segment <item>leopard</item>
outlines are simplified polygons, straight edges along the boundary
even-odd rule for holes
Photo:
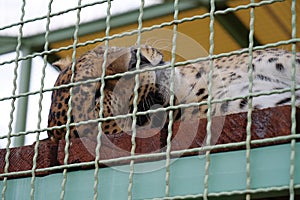
[[[163,104],[170,106],[170,97],[173,93],[175,98],[172,105],[177,105],[195,103],[200,103],[196,106],[184,107],[174,110],[174,120],[191,120],[217,116],[224,116],[235,113],[248,112],[249,108],[249,99],[251,98],[252,110],[258,110],[291,104],[291,91],[293,79],[292,77],[293,67],[293,61],[295,64],[295,88],[299,87],[300,83],[300,52],[296,52],[295,59],[290,51],[278,48],[268,48],[259,50],[252,51],[252,57],[251,62],[248,50],[239,53],[221,57],[204,59],[194,63],[178,66],[160,71],[157,79],[159,87],[159,93],[163,95]],[[296,106],[300,107],[300,90],[296,90],[294,95]],[[251,96],[249,85],[250,83],[249,78],[253,79],[251,87]],[[173,80],[173,91],[170,90],[171,80]]]
[[[61,71],[54,85],[55,88],[52,93],[50,110],[48,117],[48,138],[55,143],[66,137],[67,131],[70,138],[88,137],[95,138],[99,131],[98,125],[101,120],[101,128],[104,134],[118,134],[125,130],[131,130],[132,121],[132,117],[123,117],[133,112],[134,108],[134,87],[137,80],[140,86],[137,90],[138,95],[136,101],[137,107],[137,111],[144,111],[149,109],[155,102],[154,96],[159,96],[154,93],[158,91],[155,84],[156,80],[156,74],[154,70],[146,71],[134,74],[130,73],[136,70],[137,62],[139,62],[139,67],[141,70],[155,67],[164,64],[163,55],[160,51],[147,45],[126,47],[107,47],[99,45],[93,49],[86,52],[73,62],[69,59],[63,59],[52,64]],[[143,125],[147,124],[148,116],[137,116],[137,125]],[[124,116],[117,119],[110,119],[108,118],[116,116]],[[102,85],[103,95],[100,91]]]
[[[139,111],[145,111],[155,104],[159,104],[166,108],[170,107],[170,95],[174,94],[174,105],[194,103],[201,103],[196,106],[185,107],[180,109],[173,109],[175,121],[192,120],[206,118],[209,110],[209,101],[211,101],[210,116],[225,116],[229,114],[244,112],[248,111],[248,104],[251,97],[253,109],[261,109],[291,104],[291,97],[293,59],[295,64],[295,87],[300,86],[300,53],[296,52],[295,61],[292,52],[282,49],[272,48],[253,51],[251,60],[248,52],[234,54],[217,58],[209,59],[189,64],[170,67],[170,62],[164,61],[162,53],[157,49],[145,45],[140,48],[141,68],[155,68],[139,74],[139,81],[143,87],[139,88],[137,104]],[[70,138],[87,137],[95,137],[98,133],[99,112],[101,107],[100,94],[101,81],[95,81],[72,86],[66,86],[53,91],[51,107],[48,120],[49,127],[57,127],[47,132],[50,139],[56,142],[64,138],[66,134],[66,127],[61,128],[58,126],[67,125],[70,95],[72,92],[72,109],[70,115],[70,124],[83,121],[94,120],[93,122],[70,126]],[[132,75],[125,75],[122,79],[118,76],[105,80],[103,107],[103,118],[112,117],[118,113],[122,115],[133,112],[133,101],[132,96],[135,83]],[[74,82],[83,81],[101,77],[105,50],[104,46],[99,46],[76,59],[74,71]],[[137,47],[112,47],[108,48],[105,76],[111,76],[136,70],[137,56]],[[104,134],[118,134],[125,130],[131,130],[132,120],[118,119],[103,120],[101,126]],[[55,64],[61,71],[54,86],[70,84],[72,73],[72,61],[62,61]],[[300,90],[295,90],[295,106],[300,107]],[[149,117],[140,116],[140,125],[149,125]],[[252,69],[252,95],[249,91],[249,69]],[[131,96],[126,98],[127,105],[123,100],[124,96]],[[154,67],[166,65],[163,69]],[[173,80],[173,90],[169,89]],[[284,92],[273,92],[282,90]]]

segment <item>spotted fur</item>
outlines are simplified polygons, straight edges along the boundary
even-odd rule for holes
[[[270,92],[281,89],[291,88],[292,78],[292,53],[284,50],[276,49],[267,49],[253,52],[253,59],[252,63],[253,71],[253,93]],[[249,81],[248,76],[249,64],[249,56],[247,52],[239,55],[232,55],[228,57],[224,57],[213,60],[212,89],[212,100],[218,100],[226,98],[232,98],[249,95]],[[200,102],[204,102],[208,100],[208,91],[210,64],[209,60],[183,66],[180,66],[175,69],[175,89],[176,105],[183,103]],[[253,98],[253,109],[259,109],[290,104],[291,98],[291,92],[284,93],[258,96]],[[212,104],[212,116],[220,116],[232,113],[247,111],[248,107],[248,98],[244,98],[231,101],[225,101],[221,103],[216,103]],[[181,119],[185,120],[197,118],[204,118],[207,116],[208,106],[205,104],[196,108],[192,107],[181,110],[182,115]],[[158,80],[160,87],[161,94],[164,94],[164,102],[169,102],[170,93],[168,89],[170,84],[170,70],[165,70],[160,72]],[[297,53],[295,62],[296,64],[296,85],[300,86],[300,53]],[[300,105],[300,90],[296,91],[296,106]]]
[[[70,113],[70,123],[79,122],[85,122],[89,120],[94,120],[94,122],[74,126],[70,126],[70,138],[89,136],[87,137],[95,137],[98,133],[98,120],[104,119],[99,117],[100,105],[100,91],[101,83],[99,80],[93,82],[78,84],[72,87],[64,87],[53,91],[52,97],[52,101],[48,119],[48,127],[66,125],[68,120],[68,115],[70,92],[71,90],[72,96],[71,101],[72,109]],[[105,81],[103,107],[103,117],[109,117],[128,114],[133,111],[133,92],[135,81],[135,76],[131,75],[127,75],[122,78],[118,77],[107,79]],[[78,58],[75,64],[74,75],[74,83],[81,81],[86,81],[101,77],[102,73],[102,67],[104,60],[104,47],[99,46]],[[110,47],[108,50],[105,74],[107,76],[131,71],[136,68],[137,58],[137,47],[132,47],[128,48]],[[154,102],[151,96],[155,96],[156,89],[155,84],[156,75],[154,71],[149,71],[138,74],[140,86],[138,90],[138,110],[147,110]],[[152,67],[163,64],[163,57],[161,53],[155,49],[148,46],[142,46],[140,50],[140,66],[142,69]],[[117,134],[124,130],[130,130],[131,126],[131,118],[125,118],[114,120],[102,120],[102,129],[105,134]],[[61,71],[54,86],[62,86],[70,83],[72,74],[72,63],[68,60],[64,60],[54,64],[63,71]],[[66,129],[57,127],[47,132],[50,139],[56,142],[65,137]],[[148,122],[141,117],[138,117],[138,125]]]

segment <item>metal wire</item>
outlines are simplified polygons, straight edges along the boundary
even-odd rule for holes
[[[95,154],[95,163],[94,182],[94,200],[98,199],[98,187],[99,181],[98,177],[99,171],[100,149],[101,145],[102,127],[102,123],[101,120],[98,124],[97,147],[96,145]],[[109,40],[105,40],[105,50],[103,56],[102,72],[101,77],[100,97],[99,104],[100,104],[99,117],[99,118],[103,118],[103,112],[104,108],[103,104],[105,95],[104,93],[105,83],[105,78],[104,80],[106,68],[109,44]],[[111,15],[110,11],[111,7],[111,1],[109,0],[107,2],[107,6],[106,29],[106,33],[105,31],[106,36],[109,36],[110,30],[110,21]]]
[[[131,141],[132,145],[130,154],[133,156],[135,155],[136,145],[136,139],[135,141],[136,135],[136,129],[137,115],[136,117],[137,109],[137,104],[138,96],[139,80],[139,76],[137,73],[135,76],[134,96],[133,100],[132,123],[131,129],[132,131]],[[136,65],[136,69],[140,69],[141,55],[140,57],[141,37],[141,31],[143,23],[144,6],[145,3],[144,0],[141,0],[140,9],[139,8],[140,13],[138,19],[138,27],[137,48],[136,59],[137,57]],[[130,164],[129,168],[130,168],[129,176],[128,195],[128,200],[131,200],[132,198],[133,179],[134,173],[134,159],[130,160]]]
[[[288,190],[290,188],[287,186],[277,186],[279,187],[274,187],[262,188],[247,190],[241,190],[229,191],[214,193],[209,193],[209,197],[225,197],[238,195],[253,194],[260,193],[275,192]],[[159,198],[153,198],[153,200],[164,200],[183,199],[196,199],[203,198],[203,194],[195,194],[193,195],[186,195],[169,197]],[[295,189],[299,189],[300,187],[300,185],[295,185]]]
[[[296,100],[296,89],[295,91],[296,85],[296,45],[294,42],[292,45],[292,68],[291,81],[292,79],[291,88],[291,119],[292,123],[291,128],[291,135],[295,135],[296,133],[296,104],[295,106]],[[295,197],[294,184],[295,168],[296,140],[292,138],[291,142],[291,146],[290,165],[290,181],[289,186],[290,200],[294,200]],[[292,27],[292,33],[291,37],[296,39],[296,0],[292,0],[291,5],[291,9],[292,17],[291,21]]]
[[[65,144],[64,153],[65,151],[64,164],[66,165],[68,164],[69,152],[70,140],[69,142],[70,128],[71,118],[72,106],[73,88],[70,88],[70,97],[68,103],[67,119],[66,128],[65,140]],[[80,13],[81,9],[78,9],[77,12],[77,20],[75,26],[74,34],[73,36],[74,40],[73,44],[72,63],[71,69],[72,73],[70,80],[71,83],[74,82],[75,73],[76,57],[76,45],[78,42],[78,35],[80,19]],[[65,188],[67,180],[67,169],[66,167],[63,171],[63,180],[61,186],[62,191],[61,189],[60,199],[63,200],[65,196]],[[78,6],[82,5],[81,4],[81,0],[78,0]]]
[[[253,109],[252,102],[253,98],[249,96],[248,101],[248,110],[247,114],[246,137],[246,185],[247,191],[251,189],[251,162],[250,158],[251,148],[250,142],[251,144],[251,133],[252,117],[252,113]],[[254,33],[254,19],[255,21],[254,14],[254,9],[250,7],[250,21],[249,28],[250,26],[249,39],[249,51],[248,76],[249,84],[248,89],[249,93],[252,93],[253,87],[253,67],[252,63],[253,59],[253,55],[254,37],[253,39]],[[246,193],[246,200],[250,200],[252,198],[251,197],[250,193]],[[255,2],[253,1],[255,0],[251,0],[251,3]]]
[[[206,129],[207,133],[206,140],[206,145],[211,145],[211,139],[212,111],[212,99],[213,75],[214,68],[213,61],[211,58],[209,62],[210,68],[209,74],[208,91],[208,97],[207,104],[208,108],[207,113],[207,124]],[[214,20],[215,4],[214,0],[210,0],[210,21],[209,28],[210,32],[209,41],[210,43],[209,54],[210,58],[214,53],[214,25],[215,21]],[[209,176],[210,158],[210,151],[206,151],[205,154],[206,159],[205,166],[204,186],[203,197],[204,200],[208,200],[208,192],[209,194],[208,187]]]
[[[40,143],[39,140],[40,135],[39,131],[36,135],[36,142],[34,146],[34,153],[33,160],[31,185],[30,197],[31,199],[32,200],[34,199],[35,185],[35,171],[37,167],[38,147]],[[42,115],[41,117],[42,111],[43,89],[44,87],[45,74],[47,63],[47,55],[44,55],[43,60],[44,60],[44,64],[42,70],[42,76],[40,82],[41,83],[39,100],[38,106],[39,104],[38,116],[37,129],[40,129],[41,127]],[[48,4],[48,8],[47,19],[45,37],[45,41],[44,50],[46,50],[47,51],[49,47],[49,41],[48,39],[50,31],[49,29],[50,27],[50,22],[51,6],[53,2],[53,0],[50,0]]]
[[[171,140],[173,132],[172,133],[173,121],[174,121],[173,116],[173,110],[170,110],[169,113],[168,132],[167,139],[166,160],[166,174],[165,181],[166,179],[165,197],[168,197],[170,192],[170,162],[171,158],[170,154],[171,150]],[[177,31],[178,27],[177,24],[174,24],[173,29],[172,45],[171,56],[171,61],[170,86],[170,90],[169,105],[172,106],[174,105],[174,98],[175,100],[174,91],[175,78],[174,76],[175,72],[175,68],[174,66],[176,58],[176,49],[177,35]],[[178,0],[174,0],[174,13],[173,17],[175,21],[176,20],[178,19],[179,10],[178,5]]]
[[[10,149],[9,149],[11,142],[12,125],[14,120],[14,116],[15,104],[16,99],[12,99],[11,104],[11,108],[9,126],[8,124],[9,131],[7,135],[7,141],[5,159],[5,163],[4,172],[7,173],[9,168],[9,164]],[[19,62],[18,64],[18,59],[20,55],[21,47],[22,43],[23,29],[23,25],[20,25],[19,30],[19,32],[17,42],[16,53],[15,62],[14,73],[13,86],[12,95],[15,95],[16,93],[17,88],[18,70]],[[2,200],[6,199],[5,198],[5,194],[7,189],[7,177],[4,176],[3,182],[2,195]],[[22,13],[21,14],[20,21],[22,22],[24,18],[25,14],[25,9],[26,1],[24,0],[22,2],[21,11]]]

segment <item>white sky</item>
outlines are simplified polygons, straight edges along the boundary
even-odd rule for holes
[[[0,71],[0,98],[7,97],[12,95],[14,74],[13,70],[16,64],[14,63],[1,66]],[[28,102],[29,103],[28,108],[26,128],[28,130],[32,130],[37,129],[38,115],[38,108],[39,94],[35,95],[30,95]],[[41,57],[37,57],[32,60],[31,80],[30,87],[29,91],[37,91],[40,89],[42,73],[43,61]],[[6,135],[9,130],[10,113],[12,109],[11,104],[12,100],[0,101],[0,106],[1,110],[0,117],[0,135]],[[51,92],[44,93],[43,99],[42,120],[41,127],[47,127],[47,118],[49,110],[50,104],[51,94]],[[52,87],[56,79],[58,72],[48,63],[46,70],[45,84],[44,88],[48,88]],[[0,56],[0,62],[8,60],[14,59],[16,55],[15,53],[11,53]],[[25,142],[29,145],[34,138],[35,140],[35,135],[32,133],[29,141],[27,137]],[[0,148],[3,148],[7,141],[1,141]],[[14,115],[14,122],[12,127],[14,131],[15,123],[16,109]],[[18,77],[20,77],[20,62],[19,64]],[[46,133],[42,133],[42,138],[46,138]],[[17,100],[14,105],[17,106]],[[16,85],[20,85],[18,84],[19,78]]]
[[[0,0],[0,24],[0,28],[19,21],[21,16],[21,6],[22,1],[18,0]],[[13,71],[16,63],[1,65],[0,68],[0,98],[11,96],[13,87],[13,80],[14,76]],[[25,20],[47,15],[48,9],[48,1],[44,0],[32,0],[26,1],[25,14]],[[29,101],[27,117],[26,130],[33,130],[37,129],[38,115],[38,108],[39,94],[29,96]],[[40,90],[43,62],[41,57],[32,58],[32,67],[31,74],[30,91],[36,91]],[[0,106],[1,110],[0,115],[0,136],[6,135],[10,129],[8,127],[10,119],[11,105],[11,100],[7,100],[3,101],[0,101]],[[98,5],[82,9],[81,14],[81,23],[91,21],[91,20],[105,17],[106,13],[106,6],[100,4]],[[69,13],[52,18],[50,24],[50,30],[53,30],[69,26],[74,25],[76,21],[76,11],[74,11]],[[112,5],[111,13],[115,14],[138,8],[140,4],[140,0],[113,0]],[[27,36],[45,32],[46,20],[40,20],[23,25],[23,35]],[[52,6],[52,13],[54,13],[77,6],[77,0],[70,0],[66,1],[54,0]],[[49,109],[50,108],[51,92],[44,93],[43,100],[42,119],[41,128],[46,128]],[[58,74],[58,72],[52,68],[49,63],[46,68],[45,88],[50,88],[53,86]],[[9,29],[0,30],[0,36],[18,36],[19,26],[8,28]],[[8,53],[10,54],[0,55],[0,63],[10,60],[15,59],[16,53]],[[35,134],[31,134],[26,137],[25,144],[31,144],[35,139]],[[160,3],[162,0],[146,0],[146,6],[156,3]],[[0,142],[0,148],[5,148],[7,140],[3,138]],[[94,0],[82,0],[82,5],[94,2],[97,2]],[[14,113],[13,129],[12,133],[14,133],[16,109]],[[47,137],[47,133],[42,133],[41,138]],[[18,71],[19,73],[21,64],[19,63],[19,67]],[[16,100],[15,107],[17,104]]]

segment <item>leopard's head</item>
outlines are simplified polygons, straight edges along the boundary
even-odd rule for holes
[[[108,134],[117,134],[124,130],[130,130],[131,126],[131,116],[127,117],[119,117],[131,113],[134,109],[133,102],[136,101],[138,111],[148,110],[155,103],[157,91],[156,83],[156,72],[152,70],[136,73],[129,73],[136,70],[138,49],[135,47],[124,48],[118,47],[109,47],[105,56],[105,47],[99,46],[79,57],[74,65],[69,61],[58,62],[54,64],[62,70],[54,86],[61,86],[52,92],[52,101],[48,119],[48,126],[54,128],[47,132],[51,140],[56,142],[65,137],[68,128],[70,131],[70,137],[95,137],[99,131],[98,125],[100,121],[103,133]],[[149,46],[141,46],[139,55],[140,59],[139,65],[141,70],[164,64],[163,55],[156,49]],[[148,116],[138,116],[137,124],[141,126],[148,123]],[[137,80],[139,82],[138,95],[134,99],[134,88]],[[104,71],[105,71],[104,85],[101,78]],[[120,119],[105,119],[108,117],[117,117]],[[61,87],[62,86],[71,83],[71,86]],[[56,126],[66,125],[61,128]],[[103,71],[103,65],[106,70]],[[74,125],[73,123],[80,123]],[[70,124],[69,128],[66,127]]]

